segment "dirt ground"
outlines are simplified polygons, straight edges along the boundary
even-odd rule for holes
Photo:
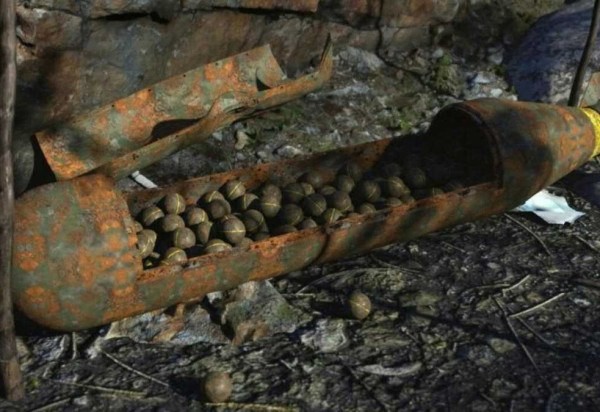
[[[551,226],[527,215],[511,213],[451,228],[407,243],[393,245],[359,256],[275,278],[271,283],[290,305],[302,312],[306,319],[293,333],[280,333],[237,346],[227,343],[145,344],[126,338],[103,340],[99,354],[90,350],[109,327],[74,334],[56,334],[20,323],[22,359],[28,396],[21,405],[0,404],[5,410],[139,410],[346,411],[363,410],[585,411],[600,410],[600,312],[597,303],[600,298],[600,210],[562,188],[559,182],[551,191],[566,197],[571,205],[587,214],[570,226]],[[360,71],[356,62],[337,58],[335,78],[327,89],[254,120],[243,122],[223,131],[212,144],[190,149],[144,172],[162,185],[181,178],[387,137],[424,129],[439,107],[456,100],[494,94],[514,98],[496,65],[475,63],[433,50],[392,58],[385,67]],[[212,370],[228,371],[233,379],[234,390],[228,405],[207,404],[200,396],[200,379]],[[340,299],[357,288],[372,298],[373,312],[361,322],[336,315]],[[431,74],[439,72],[457,84],[448,88]],[[472,80],[481,73],[491,80],[486,84]],[[588,170],[600,171],[598,164],[587,165]]]

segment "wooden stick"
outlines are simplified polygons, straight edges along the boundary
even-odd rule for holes
[[[101,349],[101,353],[118,365],[142,377],[167,388],[171,389],[170,385],[163,381],[153,377],[138,370],[126,364],[118,359],[112,355],[102,350]]]
[[[551,257],[553,257],[552,253],[551,252],[541,237],[522,223],[513,217],[506,213],[503,215],[507,217],[507,218],[515,223],[521,227],[533,236],[540,244],[544,249],[547,254]]]
[[[512,319],[531,314],[532,313],[559,299],[565,295],[565,294],[566,293],[562,292],[545,301],[539,304],[522,311],[509,315],[509,318]]]
[[[533,357],[529,351],[520,338],[509,317],[506,309],[502,303],[495,297],[493,297],[494,301],[499,309],[501,310],[505,322],[512,334],[515,340],[529,361],[544,384],[547,389],[550,390],[549,384],[539,368]]]
[[[16,10],[14,0],[3,0],[0,4],[0,133],[0,294],[0,371],[5,397],[10,400],[19,400],[24,396],[24,392],[16,345],[12,302],[11,295],[11,272],[14,196],[13,187],[12,134],[16,88],[16,32],[15,28]]]

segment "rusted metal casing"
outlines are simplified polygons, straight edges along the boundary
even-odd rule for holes
[[[128,210],[134,214],[169,193],[181,193],[190,204],[206,191],[215,190],[230,179],[241,179],[250,190],[269,180],[278,183],[288,182],[307,170],[316,168],[331,178],[346,161],[354,160],[368,170],[386,157],[397,158],[397,150],[402,150],[403,138],[384,140],[315,155],[304,159],[279,162],[183,181],[168,187],[121,194],[114,189],[111,179],[97,174],[32,190],[19,199],[16,216],[13,291],[16,304],[29,317],[50,328],[64,330],[79,330],[203,296],[209,292],[228,289],[250,280],[266,279],[300,269],[308,265],[364,253],[393,242],[408,240],[442,228],[481,218],[513,208],[541,189],[582,164],[600,151],[597,113],[580,109],[538,104],[485,99],[451,105],[443,109],[435,118],[428,134],[421,136],[427,150],[437,150],[461,145],[474,147],[480,156],[462,159],[468,165],[485,161],[486,179],[466,188],[368,214],[352,216],[332,224],[271,238],[225,252],[194,257],[184,265],[169,265],[143,270],[135,245],[133,221]],[[102,197],[102,208],[96,207]]]
[[[128,175],[190,145],[206,139],[216,130],[252,113],[282,104],[319,89],[330,78],[332,70],[332,44],[329,38],[318,68],[312,73],[293,80],[287,79],[267,45],[206,65],[160,82],[115,102],[64,122],[34,135],[44,157],[57,180],[66,180],[92,172],[98,172],[117,179]]]

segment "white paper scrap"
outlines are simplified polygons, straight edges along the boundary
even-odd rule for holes
[[[564,197],[553,195],[546,190],[542,190],[529,199],[522,205],[512,210],[516,212],[532,212],[550,224],[559,224],[572,223],[585,214],[571,208]]]

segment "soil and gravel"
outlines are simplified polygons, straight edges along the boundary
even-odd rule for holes
[[[571,205],[587,214],[570,226],[551,226],[524,214],[501,215],[451,228],[407,243],[391,245],[364,255],[292,273],[270,281],[265,300],[283,302],[288,311],[270,310],[263,314],[268,324],[280,313],[284,326],[245,337],[239,345],[230,344],[231,332],[221,328],[219,316],[244,309],[227,307],[228,294],[212,296],[199,303],[123,323],[74,334],[52,333],[20,319],[20,351],[28,396],[21,405],[0,403],[0,408],[35,410],[204,410],[287,411],[415,410],[556,411],[600,409],[600,313],[597,303],[600,298],[600,210],[565,190],[559,182],[551,191],[566,197]],[[188,177],[424,130],[436,111],[451,102],[485,96],[516,98],[504,78],[502,44],[485,44],[473,52],[460,52],[441,43],[417,52],[380,57],[354,49],[338,50],[333,81],[324,90],[219,132],[208,144],[186,150],[143,172],[162,185]],[[201,379],[211,371],[228,371],[233,378],[233,394],[228,404],[209,404],[200,397]],[[370,316],[360,322],[339,314],[345,297],[357,289],[369,296],[374,307]],[[150,319],[158,319],[172,329],[156,331]],[[192,317],[205,319],[204,327],[188,327]],[[256,298],[251,308],[260,312],[261,300]],[[600,165],[592,162],[585,168],[598,172]],[[256,292],[252,290],[239,294],[238,301]],[[123,188],[133,187],[124,180]]]

